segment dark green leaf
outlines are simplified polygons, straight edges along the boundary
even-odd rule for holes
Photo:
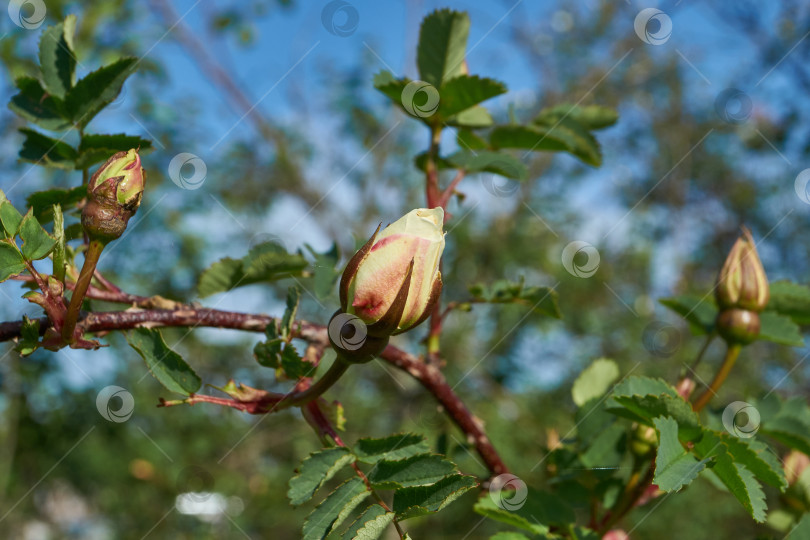
[[[431,13],[423,19],[420,31],[417,53],[417,63],[421,79],[439,89],[444,82],[463,73],[466,47],[470,24],[468,14],[445,9],[441,9]]]
[[[659,302],[677,313],[689,322],[692,329],[696,334],[703,334],[711,332],[714,327],[717,311],[712,295],[710,294],[702,297],[691,295],[680,295],[675,297],[660,299]]]
[[[393,500],[393,509],[400,521],[441,510],[466,492],[478,485],[473,476],[453,475],[447,477],[432,485],[403,488],[396,491]]]
[[[535,313],[558,318],[562,317],[558,303],[558,295],[554,289],[543,287],[525,287],[522,280],[515,282],[507,280],[500,280],[488,287],[482,283],[471,286],[469,290],[474,299],[479,302],[496,303],[517,303],[531,306]]]
[[[41,36],[39,47],[39,57],[41,70],[45,87],[51,95],[62,98],[72,86],[75,74],[76,60],[72,45],[73,35],[75,31],[76,15],[69,15],[64,21],[47,28]]]
[[[469,172],[488,172],[500,175],[509,178],[520,180],[525,180],[528,175],[528,169],[519,159],[503,153],[488,151],[471,152],[465,150],[461,150],[445,158],[453,167],[464,169]]]
[[[66,143],[60,141],[44,135],[33,130],[24,128],[19,131],[26,136],[19,154],[21,160],[30,162],[44,166],[72,170],[75,168],[77,154],[76,150]]]
[[[457,144],[463,149],[472,151],[485,150],[489,148],[487,141],[468,129],[462,128],[457,131]]]
[[[490,537],[489,540],[531,540],[524,535],[520,533],[510,532],[500,532]]]
[[[502,505],[497,504],[490,494],[484,494],[477,501],[473,509],[477,513],[495,521],[528,531],[534,534],[543,534],[549,531],[548,527],[529,515],[520,508],[516,510],[512,507],[506,508]]]
[[[139,153],[142,154],[151,150],[152,146],[151,141],[139,137],[122,134],[107,135],[99,134],[85,134],[82,138],[78,152],[78,156],[76,160],[76,169],[86,169],[98,163],[105,161],[114,154],[120,151],[127,151],[133,148],[139,149]]]
[[[341,524],[351,512],[355,508],[372,493],[367,489],[363,481],[359,477],[355,477],[342,484],[316,507],[306,520],[303,529],[303,540],[324,540],[330,532]]]
[[[310,245],[304,245],[314,257],[316,261],[312,264],[313,274],[312,278],[314,286],[314,293],[318,298],[323,299],[327,298],[334,292],[336,283],[342,272],[336,268],[340,258],[340,252],[337,243],[333,243],[332,249],[324,253],[317,253]]]
[[[460,75],[444,83],[440,91],[440,101],[438,113],[441,118],[449,118],[482,102],[502,94],[506,92],[506,87],[496,80],[467,75]]]
[[[132,74],[137,63],[137,59],[132,57],[120,59],[113,63],[92,72],[77,82],[75,86],[67,93],[65,100],[65,107],[75,125],[85,126],[107,105],[116,99],[126,79]]]
[[[800,328],[789,316],[780,314],[772,311],[765,311],[759,314],[760,320],[760,332],[758,338],[760,340],[770,341],[778,344],[797,347],[802,347],[804,343]]]
[[[701,436],[702,430],[697,414],[693,411],[691,405],[678,396],[674,397],[668,394],[650,395],[617,396],[614,394],[610,401],[606,406],[607,410],[617,415],[639,421],[647,425],[653,425],[653,421],[656,417],[663,416],[673,417],[678,422],[680,439],[684,441],[693,441]],[[619,404],[622,408],[618,408],[614,405]]]
[[[598,105],[581,106],[577,105],[561,105],[544,109],[536,117],[535,122],[541,125],[551,125],[564,118],[570,118],[590,130],[596,130],[605,128],[615,124],[618,119],[618,113],[613,109]]]
[[[342,536],[342,540],[377,540],[382,534],[386,528],[393,520],[396,515],[392,512],[386,512],[384,508],[378,504],[372,504],[363,511]]]
[[[0,240],[0,283],[15,275],[22,273],[26,268],[21,255],[16,246],[10,243],[10,240]]]
[[[12,98],[8,105],[11,110],[26,120],[32,122],[45,129],[53,131],[62,131],[69,128],[73,125],[64,113],[64,105],[62,101],[55,97],[48,95],[42,87],[39,81],[30,77],[22,77],[14,81],[20,92]]]
[[[615,467],[620,465],[624,452],[624,448],[626,436],[626,427],[617,422],[609,423],[590,441],[586,450],[580,454],[580,460],[585,467],[597,468],[602,467]]]
[[[399,460],[380,460],[368,475],[369,480],[374,488],[396,488],[418,486],[432,484],[451,474],[458,473],[456,465],[439,455],[433,454],[422,454]]]
[[[795,322],[803,325],[810,324],[810,287],[786,281],[778,281],[770,284],[770,299],[766,309],[775,311],[783,315],[789,316]]]
[[[757,522],[764,522],[767,508],[764,494],[753,473],[740,463],[735,463],[733,457],[728,451],[728,447],[722,442],[718,442],[710,437],[698,441],[695,445],[695,451],[700,455],[712,456],[713,464],[711,470],[723,483]]]
[[[395,460],[407,458],[414,455],[429,452],[428,442],[420,435],[406,433],[404,434],[397,434],[382,438],[363,438],[358,440],[353,448],[359,462],[374,464],[382,460]]]
[[[40,324],[39,319],[30,319],[26,316],[23,316],[23,323],[21,329],[21,336],[14,350],[18,352],[23,356],[31,355],[39,346]]]
[[[692,482],[705,467],[707,460],[700,461],[682,447],[678,437],[678,422],[670,417],[658,417],[652,421],[659,434],[659,443],[655,466],[655,472],[654,483],[661,489],[668,492],[680,490],[684,486]]]
[[[288,290],[286,301],[286,308],[281,321],[280,329],[281,337],[286,340],[292,335],[293,325],[301,296],[301,290],[296,286],[290,286]]]
[[[12,238],[18,234],[23,217],[8,200],[2,190],[0,190],[0,221],[7,237]]]
[[[281,367],[286,377],[292,380],[296,380],[306,376],[312,376],[317,367],[311,363],[304,360],[300,356],[293,345],[288,343],[284,347],[281,353],[280,358]]]
[[[28,197],[26,202],[27,206],[33,209],[34,216],[42,223],[50,222],[53,218],[53,205],[60,205],[65,211],[69,210],[87,196],[87,186],[80,186],[70,189],[54,189],[36,192],[32,194]]]
[[[284,247],[274,242],[266,242],[253,247],[242,260],[246,278],[251,282],[272,280],[291,275],[299,275],[302,270],[309,265],[301,253],[289,254]]]
[[[287,495],[292,505],[299,505],[311,499],[320,487],[344,467],[354,462],[355,458],[346,447],[335,447],[312,453],[302,462],[296,475],[290,480]]]
[[[201,385],[201,380],[193,370],[183,359],[180,355],[169,348],[158,330],[154,329],[137,328],[127,333],[127,340],[130,346],[137,351],[145,361],[150,371],[161,384],[169,390],[185,395],[189,395],[198,391]]]
[[[404,89],[411,82],[408,78],[397,79],[388,71],[384,70],[374,75],[373,84],[376,89],[385,95],[393,102],[401,107],[402,93]]]
[[[777,456],[771,452],[765,444],[752,438],[745,439],[734,436],[727,433],[704,430],[701,449],[717,447],[719,449],[722,444],[735,463],[740,463],[753,473],[759,480],[783,491],[787,486],[783,468]],[[700,454],[701,458],[713,457],[714,453]]]
[[[21,222],[19,234],[23,242],[22,247],[22,253],[25,258],[29,260],[37,260],[45,258],[52,251],[56,244],[56,240],[43,229],[33,214],[30,209]]]
[[[198,286],[198,291],[201,297],[209,296],[216,293],[228,291],[237,286],[244,285],[245,278],[242,268],[242,261],[229,258],[223,258],[213,264],[203,272],[200,278]]]
[[[572,390],[572,396],[574,401],[577,406],[581,407],[587,402],[593,399],[602,397],[619,377],[619,369],[617,364],[611,359],[601,358],[596,360],[578,376],[573,385]]]

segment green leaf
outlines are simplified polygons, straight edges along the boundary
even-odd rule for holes
[[[457,130],[457,144],[463,149],[472,151],[485,150],[489,148],[487,141],[468,129],[462,128]]]
[[[299,505],[311,499],[320,487],[344,467],[353,463],[356,459],[346,447],[335,447],[312,453],[302,462],[297,474],[290,480],[287,495],[292,505]]]
[[[18,234],[23,217],[10,202],[6,197],[4,193],[0,189],[0,222],[2,222],[3,228],[7,237],[12,238]]]
[[[424,18],[421,25],[417,53],[417,63],[421,79],[439,89],[445,81],[462,74],[470,23],[468,14],[444,9],[432,12]]]
[[[543,534],[548,532],[548,526],[566,526],[575,520],[576,516],[572,508],[563,501],[559,494],[527,488],[522,494],[517,490],[510,492],[490,493],[481,495],[473,509],[478,513],[500,522],[509,524],[537,534]]]
[[[493,118],[487,109],[481,106],[475,106],[446,119],[446,124],[453,127],[469,128],[473,129],[490,127],[493,123]]]
[[[54,248],[56,244],[56,240],[42,228],[38,221],[33,215],[32,210],[28,210],[21,223],[19,234],[23,242],[22,247],[22,253],[25,258],[29,260],[39,260],[45,258]]]
[[[374,488],[398,488],[427,485],[432,484],[451,474],[458,473],[457,466],[440,455],[432,454],[422,454],[399,460],[380,460],[369,474],[368,478]]]
[[[698,454],[711,456],[713,462],[711,470],[723,483],[757,522],[764,522],[766,517],[766,503],[763,491],[752,472],[741,463],[735,463],[733,457],[728,451],[728,447],[722,442],[718,442],[710,437],[698,441],[695,445],[695,449]]]
[[[394,519],[395,515],[393,512],[386,512],[384,508],[378,504],[372,504],[363,511],[342,536],[342,540],[377,540]]]
[[[687,294],[669,298],[660,299],[658,302],[667,307],[675,312],[688,321],[694,333],[699,334],[706,334],[713,330],[717,313],[717,309],[711,295],[706,295],[702,297]]]
[[[403,488],[395,491],[393,501],[393,509],[400,521],[411,518],[439,511],[468,491],[479,485],[473,477],[460,475],[451,475],[434,484],[427,486],[419,486]]]
[[[791,398],[783,403],[779,402],[776,396],[772,394],[771,399],[755,405],[761,416],[761,423],[759,433],[766,434],[789,447],[810,455],[810,408],[804,400],[800,397]]]
[[[600,358],[595,361],[578,376],[573,385],[572,390],[572,396],[576,405],[580,407],[592,399],[599,398],[606,393],[611,386],[619,377],[619,369],[617,364],[612,360],[605,358]]]
[[[332,248],[328,251],[324,253],[317,253],[312,247],[307,244],[305,246],[315,259],[312,265],[313,271],[312,281],[315,296],[321,299],[326,299],[335,291],[335,284],[343,271],[337,268],[340,257],[340,252],[337,243],[333,243]]]
[[[266,242],[253,247],[242,260],[246,278],[251,282],[279,279],[291,275],[297,275],[309,265],[301,253],[289,254],[284,247],[274,242]]]
[[[517,283],[506,280],[501,280],[494,283],[489,287],[482,284],[472,285],[469,290],[475,301],[491,303],[517,303],[531,306],[535,313],[556,318],[562,318],[559,308],[557,292],[553,289],[545,287],[524,287],[522,278]]]
[[[535,122],[541,125],[553,124],[563,118],[570,118],[590,130],[596,130],[608,127],[616,123],[618,119],[618,114],[614,109],[598,105],[581,106],[577,105],[564,104],[541,110],[535,120]]]
[[[543,534],[549,531],[548,527],[521,510],[522,508],[515,510],[504,508],[496,503],[489,494],[483,494],[477,501],[473,508],[475,512],[495,521],[502,523],[528,531],[534,534]]]
[[[642,396],[650,394],[656,395],[663,394],[667,394],[677,398],[677,391],[671,386],[660,378],[654,378],[638,376],[630,376],[619,382],[613,390],[612,395],[617,396],[629,396],[638,395]]]
[[[306,519],[303,528],[303,540],[324,540],[330,532],[341,524],[351,512],[355,508],[366,498],[371,495],[363,481],[355,476],[341,485],[321,502]]]
[[[229,258],[224,258],[214,263],[201,274],[198,286],[198,291],[201,297],[206,297],[216,293],[229,291],[233,288],[240,285],[244,285],[245,276],[242,270],[242,261]]]
[[[393,102],[402,108],[402,93],[405,87],[412,81],[406,78],[397,79],[391,72],[384,70],[377,73],[373,79],[373,84],[376,89],[385,95]]]
[[[123,134],[106,135],[102,134],[84,134],[78,149],[78,156],[76,160],[76,169],[85,169],[91,167],[97,163],[105,161],[114,154],[120,151],[127,151],[133,148],[138,148],[140,154],[150,151],[152,147],[151,141],[140,137]]]
[[[788,534],[785,538],[785,540],[802,540],[810,538],[810,514],[805,513],[797,524]]]
[[[53,268],[54,276],[57,281],[64,282],[67,261],[65,244],[66,240],[65,236],[63,215],[61,210],[61,206],[57,205],[53,205],[53,235],[56,242],[53,254]]]
[[[286,301],[286,308],[281,320],[280,332],[283,339],[288,340],[292,334],[293,326],[301,296],[301,290],[296,286],[290,286],[288,290]]]
[[[137,59],[133,57],[126,57],[92,72],[77,82],[75,86],[68,92],[65,98],[65,107],[74,124],[81,127],[85,126],[107,105],[116,99],[126,79],[132,74],[137,63]]]
[[[75,168],[77,153],[75,149],[68,144],[52,138],[30,129],[23,128],[18,130],[26,136],[19,153],[19,156],[21,160],[49,167],[71,170]]]
[[[770,284],[770,300],[765,310],[772,310],[784,315],[791,317],[797,324],[805,325],[810,324],[810,287],[786,281],[778,281]]]
[[[677,491],[692,482],[705,467],[708,460],[699,461],[693,455],[686,452],[679,441],[678,436],[678,422],[670,417],[658,417],[653,420],[654,425],[659,434],[659,443],[655,466],[655,474],[653,482],[661,489],[668,492]]]
[[[704,430],[700,449],[715,447],[720,448],[722,443],[724,449],[732,458],[735,463],[740,463],[753,473],[757,479],[783,491],[787,488],[787,483],[782,466],[777,456],[763,443],[752,438],[744,439],[722,432]],[[704,458],[712,457],[714,453],[705,454],[701,453],[699,457]]]
[[[693,441],[701,436],[702,430],[698,416],[692,409],[691,405],[680,397],[674,397],[667,394],[653,395],[613,396],[607,406],[607,410],[617,415],[632,419],[648,425],[653,425],[653,421],[656,417],[663,416],[673,417],[678,422],[680,439],[684,441]],[[617,408],[614,403],[619,404],[623,408]]]
[[[804,346],[804,342],[800,328],[789,316],[780,314],[772,311],[765,311],[759,314],[760,320],[760,332],[757,339],[769,341],[779,344],[796,347],[800,347]]]
[[[531,540],[524,535],[520,533],[510,532],[500,532],[490,537],[489,540]]]
[[[32,122],[45,129],[53,131],[62,131],[71,127],[71,123],[64,113],[64,105],[62,101],[46,93],[38,80],[30,77],[22,77],[17,79],[15,83],[20,92],[13,97],[9,103],[8,108],[27,121]]]
[[[585,467],[597,468],[598,467],[614,467],[620,465],[624,453],[626,442],[626,427],[617,422],[612,422],[599,432],[589,443],[586,450],[579,455],[580,460]]]
[[[35,192],[28,197],[26,202],[27,206],[33,209],[34,216],[42,223],[50,222],[53,218],[53,205],[60,205],[63,209],[69,210],[87,196],[87,186],[80,186],[70,189],[52,189],[44,191]]]
[[[21,336],[14,350],[18,352],[23,356],[31,355],[39,346],[40,324],[39,319],[30,319],[26,316],[23,316],[23,323],[21,329]]]
[[[0,240],[0,282],[6,281],[10,277],[20,274],[26,269],[21,255],[15,245],[11,244],[11,240]]]
[[[519,180],[525,180],[528,175],[528,169],[519,159],[503,153],[488,151],[470,152],[465,150],[461,150],[451,155],[446,158],[447,162],[456,168],[462,168],[469,172],[488,172]]]
[[[568,152],[588,164],[594,166],[601,166],[601,153],[598,143],[585,128],[573,121],[566,119],[557,125],[543,126],[527,126],[511,125],[497,126],[490,134],[490,143],[493,148],[518,148],[530,151],[549,151],[556,152],[563,151]]]
[[[438,112],[441,118],[449,118],[482,102],[502,94],[507,91],[503,83],[492,79],[466,75],[460,75],[444,83],[440,91],[440,102]]]
[[[76,15],[69,15],[66,20],[46,29],[41,36],[39,47],[39,61],[45,87],[50,94],[63,99],[68,90],[72,87],[75,75],[76,58],[72,48],[72,39],[75,31]]]
[[[383,460],[393,460],[404,459],[417,454],[422,454],[429,451],[428,443],[423,436],[410,433],[392,435],[382,438],[362,438],[355,443],[353,450],[359,462],[375,464]]]
[[[189,395],[198,391],[201,385],[201,380],[193,370],[183,359],[179,354],[169,348],[160,332],[155,329],[137,328],[127,333],[126,337],[129,344],[145,361],[151,373],[168,390],[185,395]]]
[[[281,352],[280,361],[281,367],[286,377],[292,380],[296,380],[306,376],[312,376],[316,370],[317,366],[302,359],[293,345],[287,342]]]

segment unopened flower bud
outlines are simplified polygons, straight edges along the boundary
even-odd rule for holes
[[[368,335],[381,337],[403,332],[419,324],[429,316],[439,297],[442,285],[439,264],[445,243],[442,229],[444,213],[442,208],[413,210],[380,232],[376,232],[348,263],[340,282],[341,311],[359,317],[367,326]]]
[[[90,239],[108,242],[121,236],[126,228],[128,220],[136,213],[141,201],[145,184],[145,173],[136,149],[132,149],[127,152],[121,151],[109,158],[93,175],[88,186],[88,199],[82,213],[82,224]]]
[[[717,329],[722,338],[729,344],[734,344],[745,345],[751,343],[758,337],[760,330],[760,321],[758,313],[754,311],[739,309],[727,309],[719,313],[716,323]]]
[[[720,272],[715,293],[718,305],[722,309],[736,308],[760,312],[765,308],[769,299],[769,289],[768,280],[756,249],[754,242],[748,229],[743,228],[743,234],[734,244]]]

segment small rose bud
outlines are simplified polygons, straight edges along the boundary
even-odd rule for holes
[[[758,254],[752,237],[749,230],[743,227],[743,234],[734,244],[720,272],[715,293],[718,304],[721,309],[736,308],[760,312],[765,308],[769,299],[769,289],[768,280]]]
[[[107,242],[114,240],[121,236],[126,228],[128,220],[135,214],[140,204],[144,189],[146,176],[136,149],[132,149],[127,152],[118,152],[108,159],[93,175],[88,185],[88,200],[82,212],[82,223],[86,232],[91,239]]]
[[[810,459],[807,455],[796,450],[791,450],[785,457],[783,461],[785,475],[788,485],[794,485],[800,478],[804,472],[810,465]]]
[[[348,263],[340,282],[341,307],[344,312],[355,315],[368,325],[368,336],[384,336],[404,332],[424,321],[430,314],[439,296],[442,286],[439,264],[445,243],[442,227],[445,212],[440,207],[432,209],[417,209],[410,212],[378,233],[376,232]]]
[[[746,345],[752,342],[758,337],[760,330],[760,323],[759,314],[754,311],[739,309],[728,309],[719,313],[716,323],[717,329],[722,338],[728,343],[732,343],[742,345]]]

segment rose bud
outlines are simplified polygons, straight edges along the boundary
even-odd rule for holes
[[[716,298],[721,310],[735,308],[760,312],[765,308],[769,299],[769,289],[768,280],[756,249],[751,233],[743,227],[743,234],[734,244],[722,268],[717,280]]]
[[[126,228],[128,220],[136,213],[141,201],[145,184],[145,173],[136,149],[132,149],[127,152],[121,151],[109,158],[93,175],[88,186],[88,200],[82,212],[82,224],[89,237],[106,243],[120,237]]]
[[[760,321],[759,314],[755,311],[740,309],[726,309],[718,314],[716,325],[719,335],[728,343],[733,343],[742,345],[746,345],[754,341],[758,337],[760,330]]]
[[[442,285],[439,265],[445,242],[442,229],[444,212],[441,207],[432,209],[415,209],[379,232],[379,227],[371,238],[348,263],[340,282],[340,296],[342,312],[358,316],[367,326],[368,336],[386,336],[406,331],[421,323],[429,316],[439,297]]]

